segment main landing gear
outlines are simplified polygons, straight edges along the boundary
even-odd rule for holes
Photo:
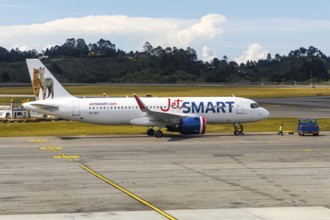
[[[161,129],[156,130],[156,131],[152,128],[151,127],[147,129],[146,134],[149,136],[153,136],[159,138],[163,137],[163,131],[162,133]]]
[[[240,135],[244,135],[243,130],[243,125],[241,124],[235,123],[234,125],[233,123],[234,129],[234,135],[236,136]]]
[[[154,136],[155,132],[156,131],[152,128],[148,128],[146,132],[147,135],[150,136]]]

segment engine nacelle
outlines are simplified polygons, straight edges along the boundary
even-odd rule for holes
[[[206,130],[206,119],[203,117],[190,117],[186,118],[180,119],[180,123],[178,125],[172,126],[167,126],[167,130],[170,131],[175,132],[179,132],[183,134],[204,134]]]

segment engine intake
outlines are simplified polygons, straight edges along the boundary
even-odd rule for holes
[[[204,134],[206,130],[206,119],[203,117],[190,117],[181,119],[178,125],[172,126],[167,126],[167,130],[170,131],[175,132],[179,132],[183,134]]]

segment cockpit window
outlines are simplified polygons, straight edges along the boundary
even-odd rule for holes
[[[250,107],[253,109],[256,108],[261,107],[256,103],[251,103]]]

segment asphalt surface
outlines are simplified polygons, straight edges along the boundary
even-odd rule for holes
[[[326,118],[330,118],[330,96],[314,96],[312,97],[300,97],[278,98],[255,99],[258,103],[270,111],[270,117],[307,117]]]
[[[39,219],[34,214],[56,214],[55,218],[80,218],[69,216],[65,213],[77,213],[72,215],[79,215],[90,216],[94,213],[109,213],[97,219],[115,219],[229,219],[219,217],[219,213],[228,217],[228,213],[223,211],[229,208],[247,213],[246,209],[262,208],[254,211],[261,212],[265,208],[274,207],[280,209],[284,207],[306,207],[305,212],[321,208],[326,218],[316,216],[312,219],[329,219],[330,195],[330,163],[329,132],[322,132],[319,137],[291,135],[278,136],[273,133],[255,133],[237,137],[230,134],[214,134],[186,137],[176,135],[166,136],[160,139],[141,136],[36,137],[1,138],[0,151],[0,219],[9,219],[19,216],[23,219]],[[303,213],[299,208],[295,213],[296,220]],[[154,207],[160,209],[162,213],[155,211]],[[125,190],[135,195],[126,194]],[[244,217],[231,219],[248,219]],[[275,219],[267,217],[258,219]],[[219,218],[212,218],[215,214]],[[112,185],[108,181],[117,185]]]

